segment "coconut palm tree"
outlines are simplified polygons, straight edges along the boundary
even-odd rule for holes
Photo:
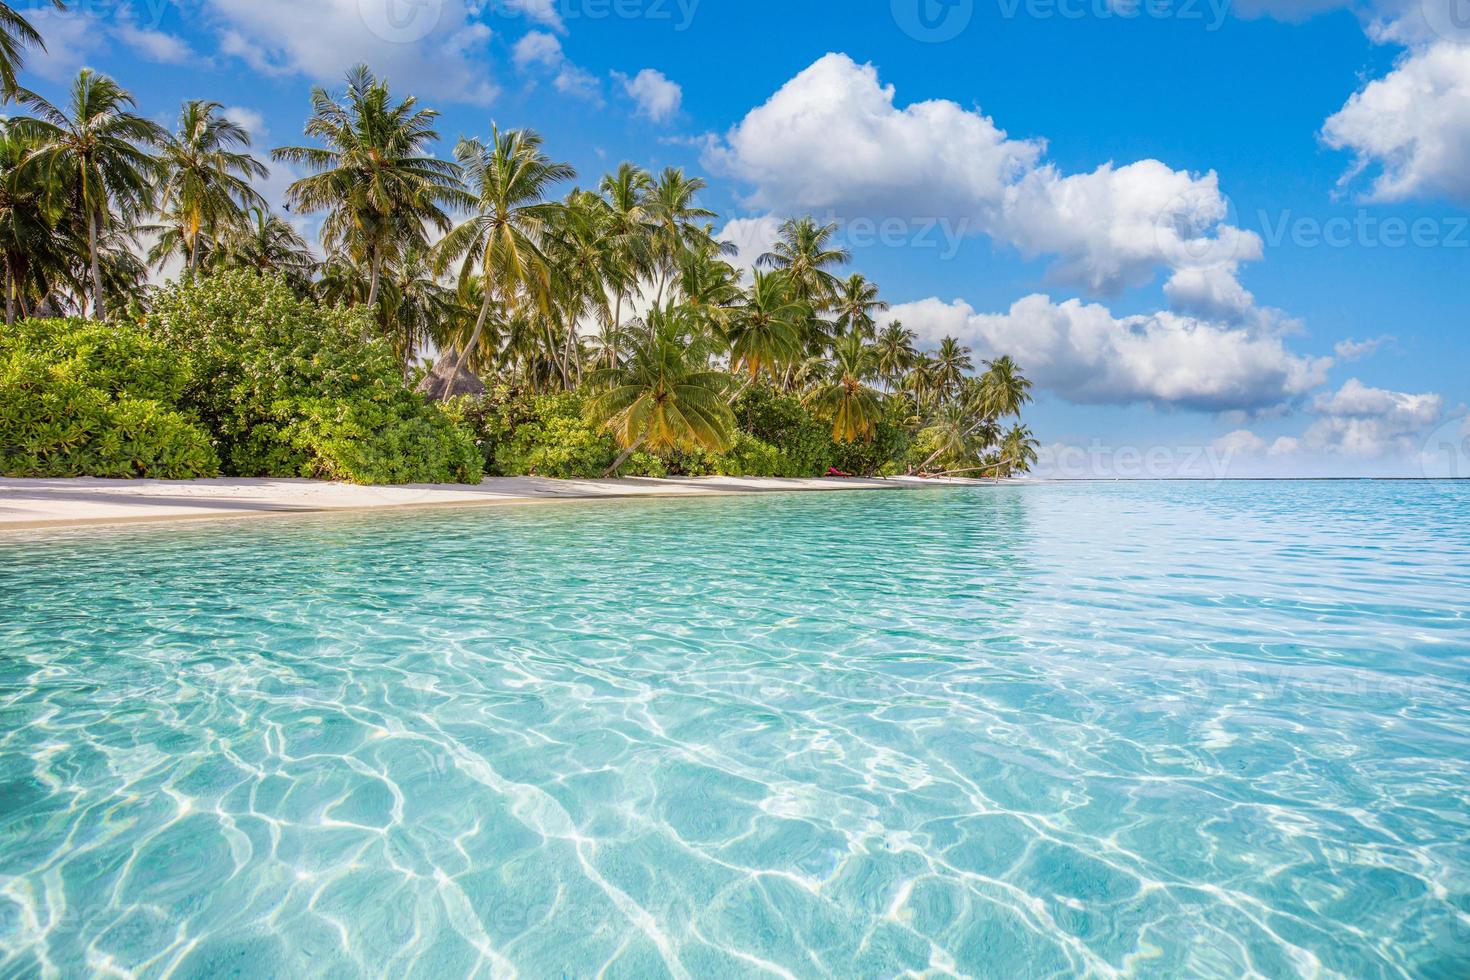
[[[176,132],[162,143],[163,180],[159,192],[159,206],[169,227],[176,229],[186,256],[187,270],[192,273],[199,268],[200,237],[217,242],[224,233],[245,225],[247,209],[266,207],[265,199],[250,185],[250,179],[267,177],[269,170],[248,153],[251,137],[243,127],[222,115],[223,106],[215,101],[191,100],[183,104]]]
[[[462,258],[461,280],[479,275],[482,289],[482,303],[476,324],[454,363],[450,378],[462,371],[471,351],[476,348],[493,304],[499,302],[509,314],[523,294],[544,311],[551,304],[551,267],[542,249],[548,226],[562,206],[546,200],[553,186],[576,175],[569,164],[554,162],[542,151],[543,139],[531,130],[501,131],[496,127],[488,146],[475,139],[461,139],[454,154],[473,197],[473,212],[467,220],[453,228],[436,249],[439,268]]]
[[[106,319],[101,244],[106,232],[118,221],[129,227],[137,216],[151,207],[153,183],[161,168],[146,148],[164,143],[167,134],[156,124],[130,111],[135,99],[110,78],[83,68],[72,84],[66,110],[60,109],[36,94],[22,91],[17,96],[36,116],[13,120],[12,125],[35,144],[25,165],[42,168],[47,183],[71,215],[86,229],[91,283],[91,314],[99,320]]]
[[[680,259],[687,250],[701,243],[709,235],[702,222],[717,217],[717,213],[695,205],[695,198],[707,186],[703,178],[690,178],[679,168],[670,167],[665,169],[647,193],[645,208],[653,227],[652,262],[658,281],[655,306],[662,306],[669,281],[675,273]]]
[[[413,96],[395,103],[386,81],[380,80],[363,64],[349,72],[345,93],[339,101],[321,87],[312,90],[312,111],[304,133],[325,145],[281,147],[271,153],[274,160],[308,167],[316,172],[295,182],[287,190],[288,205],[301,212],[326,212],[321,233],[328,252],[347,250],[364,267],[368,278],[366,304],[376,307],[384,268],[407,248],[427,245],[427,227],[448,231],[452,223],[445,209],[467,203],[455,164],[432,157],[427,149],[439,136],[433,125],[439,113],[419,107]]]
[[[833,363],[829,380],[817,386],[807,395],[806,402],[821,416],[832,421],[832,439],[841,442],[871,441],[882,416],[883,406],[881,394],[866,383],[877,374],[878,357],[876,352],[857,332],[840,337],[833,345]]]
[[[647,172],[625,161],[614,173],[604,176],[600,184],[600,190],[608,208],[609,231],[616,243],[618,276],[607,284],[614,292],[612,330],[609,335],[614,345],[608,350],[613,363],[617,360],[616,344],[622,328],[622,306],[624,298],[637,289],[641,280],[652,273],[653,241],[656,227],[647,203],[653,189],[653,180]]]
[[[931,465],[942,458],[957,462],[969,459],[979,460],[984,451],[994,444],[1000,433],[991,417],[976,414],[972,407],[959,399],[942,404],[934,411],[922,433],[924,439],[936,448],[916,469],[921,473],[927,471]]]
[[[675,308],[650,311],[646,331],[639,331],[631,344],[626,364],[594,373],[589,380],[599,391],[588,404],[589,415],[610,431],[623,451],[604,475],[615,475],[635,451],[645,447],[656,452],[676,449],[724,451],[732,445],[735,420],[726,398],[730,380],[728,373],[706,369],[700,343],[689,342],[695,328],[685,311]]]
[[[833,305],[833,311],[837,314],[836,325],[842,333],[858,332],[871,341],[874,337],[876,324],[874,314],[887,311],[890,304],[880,299],[878,286],[859,273],[855,273],[839,284]]]
[[[35,47],[45,51],[45,44],[40,34],[26,18],[9,3],[0,2],[0,92],[7,101],[17,92],[17,73],[24,66],[24,48]],[[65,10],[64,0],[49,0],[56,10]]]
[[[999,458],[993,471],[997,478],[1008,478],[1019,473],[1027,473],[1038,458],[1037,451],[1039,444],[1028,427],[1018,424],[1007,431],[1000,441]]]
[[[830,270],[851,261],[851,254],[846,250],[832,246],[838,227],[835,223],[820,225],[810,216],[784,221],[778,232],[778,237],[771,250],[757,258],[757,266],[783,270],[787,273],[795,296],[815,312],[826,308],[837,294],[842,283]]]
[[[914,331],[904,328],[900,321],[892,321],[878,334],[875,345],[878,357],[878,374],[889,389],[894,388],[905,373],[917,363],[919,356],[916,346],[917,336]]]
[[[800,359],[802,352],[802,331],[809,313],[808,308],[793,297],[788,279],[783,273],[756,271],[751,285],[731,318],[725,337],[729,346],[731,368],[747,371],[753,382],[763,370],[775,373]]]
[[[1005,355],[987,363],[988,369],[980,380],[980,394],[984,410],[992,417],[1019,416],[1023,407],[1032,401],[1031,390],[1032,382],[1022,376],[1016,363],[1010,356]]]
[[[49,191],[39,169],[23,166],[34,145],[11,127],[0,123],[0,260],[3,264],[6,294],[6,325],[13,325],[18,315],[28,315],[31,299],[45,294],[49,288],[47,283],[57,278],[67,264],[66,241],[57,231]]]
[[[282,274],[298,292],[309,286],[317,264],[309,244],[292,226],[263,207],[251,207],[247,213],[244,223],[230,232],[216,247],[212,260],[222,268],[251,268],[261,272]]]
[[[945,337],[933,356],[934,376],[939,389],[948,396],[958,392],[965,375],[973,370],[973,363],[970,348],[961,345],[957,339],[952,337]]]

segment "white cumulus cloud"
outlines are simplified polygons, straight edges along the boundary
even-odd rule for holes
[[[1324,384],[1332,359],[1303,357],[1288,350],[1279,333],[1263,323],[1230,324],[1164,311],[1145,315],[1117,316],[1102,305],[1070,300],[1056,304],[1049,296],[1031,294],[1001,313],[979,313],[963,301],[946,303],[934,298],[895,306],[889,313],[931,343],[952,335],[974,347],[977,355],[988,359],[1005,353],[1015,357],[1040,386],[1074,403],[1127,404],[1140,402],[1210,411],[1262,412],[1303,396]]]
[[[1470,204],[1470,45],[1444,41],[1407,54],[1388,75],[1367,84],[1324,124],[1323,138],[1330,147],[1352,151],[1356,162],[1343,181],[1348,182],[1367,170],[1374,174],[1367,196],[1374,200],[1389,201],[1415,197],[1443,197]]]
[[[836,53],[827,55],[796,76],[706,150],[706,165],[749,184],[748,206],[782,215],[810,212],[844,218],[936,220],[1010,244],[1028,257],[1050,256],[1052,280],[1106,295],[1153,280],[1161,271],[1206,270],[1210,275],[1178,279],[1172,293],[1193,310],[1234,309],[1249,301],[1249,294],[1233,283],[1239,264],[1261,257],[1261,239],[1229,224],[1229,208],[1214,174],[1193,175],[1154,160],[1102,165],[1091,172],[1068,174],[1043,160],[1045,141],[1012,138],[987,115],[944,99],[899,106],[894,86],[881,84],[876,68]]]
[[[656,122],[666,121],[679,111],[682,101],[682,87],[657,70],[647,68],[630,77],[614,71],[613,76],[636,106],[638,114]]]
[[[275,74],[300,74],[322,83],[337,83],[354,64],[365,63],[406,93],[410,88],[418,94],[472,104],[487,104],[498,93],[483,55],[492,30],[478,18],[482,7],[476,0],[435,0],[415,5],[401,5],[395,0],[205,0],[205,7],[218,27],[222,52],[240,58],[259,71]]]

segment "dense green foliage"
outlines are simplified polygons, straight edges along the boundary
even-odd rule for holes
[[[198,414],[216,437],[226,473],[239,476],[291,475],[366,483],[479,482],[482,460],[467,436],[440,410],[406,389],[399,364],[387,342],[374,336],[371,319],[363,307],[330,307],[297,297],[282,279],[238,271],[185,281],[160,293],[148,318],[149,330],[179,356],[188,371],[180,402]]]
[[[124,475],[223,471],[226,475],[319,477],[363,483],[477,481],[482,474],[819,476],[828,472],[1014,475],[1029,469],[1038,443],[1019,419],[1031,386],[1008,356],[981,361],[952,336],[928,351],[888,311],[878,285],[852,269],[837,226],[797,215],[784,222],[753,269],[735,266],[736,247],[715,237],[719,216],[699,202],[707,183],[672,166],[655,175],[627,162],[586,188],[531,129],[460,136],[446,160],[438,113],[360,65],[339,91],[312,90],[303,144],[275,148],[268,157],[297,171],[283,198],[292,214],[319,216],[321,255],[269,207],[253,183],[270,175],[249,134],[215,101],[186,101],[168,132],[115,80],[84,68],[56,104],[18,87],[4,90],[22,110],[0,121],[0,265],[6,292],[5,323],[73,313],[117,326],[120,337],[142,323],[166,356],[166,378],[120,349],[89,366],[49,341],[12,354],[5,397],[23,405],[5,449],[16,471]],[[158,289],[148,283],[148,269],[183,268],[183,283]],[[15,22],[15,54],[40,40]],[[490,388],[477,404],[439,405]],[[0,84],[10,78],[0,49]]]
[[[135,325],[108,326],[79,320],[21,321],[0,335],[0,475],[45,477],[88,476],[182,479],[217,475],[220,466],[206,430],[177,407],[188,373],[173,352]]]

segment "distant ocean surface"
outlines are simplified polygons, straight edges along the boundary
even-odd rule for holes
[[[697,977],[962,975],[1470,977],[1470,483],[1308,482],[1075,484],[592,503],[0,535],[0,975]]]

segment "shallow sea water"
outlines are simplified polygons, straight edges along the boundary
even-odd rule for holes
[[[977,976],[1470,976],[1470,485],[1389,483],[1069,484],[1065,485],[599,503],[13,534],[0,539],[0,975],[691,977],[969,975]]]

